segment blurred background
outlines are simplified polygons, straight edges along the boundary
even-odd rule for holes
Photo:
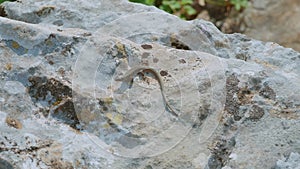
[[[128,1],[154,6],[179,17],[186,20],[203,19],[214,23],[223,33],[242,33],[252,38],[264,41],[270,41],[275,42],[285,47],[293,48],[295,50],[300,51],[300,0],[130,0]]]
[[[225,33],[242,33],[252,38],[264,41],[269,41],[277,43],[285,47],[292,48],[300,52],[300,0],[129,0],[129,1],[157,7],[167,12],[175,15],[185,20],[202,19],[212,22],[220,30]],[[16,1],[14,0],[0,0],[0,4],[5,1]],[[1,4],[0,6],[0,15],[1,13]]]

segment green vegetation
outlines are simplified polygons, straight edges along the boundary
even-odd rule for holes
[[[201,11],[197,11],[195,7],[198,5],[202,6],[206,4],[214,5],[216,6],[233,7],[238,11],[242,9],[242,8],[246,8],[248,4],[248,0],[128,0],[132,2],[141,3],[147,5],[153,5],[167,12],[178,16],[184,19],[192,18],[194,18],[190,16],[195,16]]]
[[[228,0],[230,1],[226,0],[204,0],[209,4],[221,6],[234,6],[237,11],[238,11],[243,8],[246,8],[248,4],[248,0]]]
[[[141,3],[147,5],[153,5],[155,1],[156,0],[128,0],[131,2]]]
[[[181,17],[181,18],[186,19],[186,17],[192,15],[194,15],[198,12],[192,7],[193,3],[193,0],[179,0],[181,1],[175,0],[164,0],[160,6],[158,7],[161,9],[169,13],[174,14]]]
[[[193,0],[128,0],[132,2],[141,3],[147,5],[153,5],[167,12],[178,16],[184,19],[188,16],[194,15],[198,12],[193,8]]]
[[[235,9],[238,11],[242,8],[246,8],[248,4],[248,0],[230,0],[230,2],[233,6],[234,4]]]
[[[0,4],[6,1],[14,1],[12,0],[0,0]]]

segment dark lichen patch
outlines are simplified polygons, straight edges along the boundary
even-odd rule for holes
[[[268,111],[269,112],[271,116],[279,118],[290,119],[299,119],[300,117],[300,106],[298,102],[298,100],[285,100],[278,98],[277,98],[275,102],[272,106]]]
[[[74,108],[73,102],[70,99],[65,102],[61,101],[63,102],[62,104],[58,103],[59,105],[51,112],[50,116],[56,119],[56,120],[68,125],[73,128],[75,129],[79,129],[78,127],[80,123],[77,117],[76,112]]]
[[[54,34],[50,34],[48,38],[44,40],[45,45],[49,46],[53,46],[52,38],[53,39],[57,38],[56,37]]]
[[[295,115],[297,113],[293,110],[292,110],[284,109],[286,110],[281,110],[280,112],[282,116],[286,116],[287,117]]]
[[[224,125],[223,132],[224,134],[228,133],[230,131],[236,131],[237,129],[237,125],[234,120],[233,117],[224,117],[223,120],[223,127]]]
[[[259,91],[259,95],[267,99],[275,100],[276,98],[276,94],[274,90],[269,86],[266,84],[264,84],[263,88]]]
[[[239,110],[240,104],[238,100],[239,99],[234,96],[239,92],[239,88],[238,85],[239,81],[237,77],[235,75],[231,75],[227,78],[226,83],[226,94],[225,111],[226,111],[230,114],[234,116],[234,120],[238,121],[239,119],[240,121],[241,117],[239,114]]]
[[[65,41],[64,39],[56,34],[52,33],[41,43],[34,47],[36,51],[40,51],[42,54],[43,55],[50,54],[48,53],[56,52],[60,51],[62,55],[66,56],[67,54],[71,52],[72,46],[73,45],[72,43],[68,43],[64,42],[64,43],[61,41]]]
[[[210,110],[210,105],[204,105],[199,108],[198,118],[200,122],[202,122],[208,117]]]
[[[247,61],[248,57],[244,54],[240,53],[241,54],[237,54],[235,57],[238,59],[242,60]]]
[[[300,117],[299,113],[299,111],[300,113],[299,108],[293,109],[285,108],[287,109],[282,109],[277,107],[273,107],[269,112],[271,115],[272,116],[280,118],[289,119],[299,119]]]
[[[9,71],[11,70],[13,66],[12,67],[12,63],[9,63],[5,64],[4,68]]]
[[[32,76],[29,78],[29,82],[33,85],[29,86],[29,93],[33,101],[34,102],[38,102],[45,106],[45,110],[47,110],[42,113],[47,117],[50,112],[50,116],[70,126],[75,129],[79,129],[76,127],[79,125],[79,121],[76,114],[72,100],[71,101],[72,95],[72,91],[70,87],[53,78],[47,79],[49,78],[45,77]]]
[[[176,37],[172,36],[170,38],[171,47],[175,48],[175,49],[190,50],[191,50],[189,46],[178,40]]]
[[[103,106],[107,105],[111,105],[113,102],[113,98],[111,97],[108,97],[104,98],[99,98],[98,101],[99,105]]]
[[[209,147],[210,150],[212,155],[211,156],[208,161],[208,167],[211,169],[215,169],[222,168],[226,163],[229,159],[229,155],[231,154],[232,150],[236,143],[235,139],[233,136],[231,139],[227,140],[223,139],[219,139],[213,142]]]
[[[168,76],[169,75],[167,71],[162,71],[164,70],[160,71],[160,75],[163,76]]]
[[[245,88],[241,88],[238,93],[238,98],[239,100],[242,105],[246,104],[250,104],[252,101],[252,99],[254,95],[254,93],[249,90],[248,87],[243,87]]]
[[[237,121],[241,119],[245,116],[246,112],[249,112],[250,117],[246,118],[255,121],[256,121],[263,117],[264,113],[264,110],[260,107],[256,105],[253,105],[257,102],[252,98],[258,93],[259,88],[260,90],[261,83],[261,79],[259,78],[252,78],[250,84],[242,88],[238,87],[239,81],[234,75],[230,75],[232,76],[229,76],[226,83],[227,93],[225,106],[225,110],[230,114],[235,118],[233,119]]]
[[[42,77],[32,76],[28,78],[28,80],[31,84],[28,88],[29,93],[32,98],[35,103],[37,100],[46,100],[47,93],[46,84],[48,80],[46,77]]]
[[[0,152],[3,151],[10,152],[18,156],[21,155],[26,155],[30,157],[35,157],[37,154],[37,152],[43,149],[50,147],[53,143],[53,141],[51,140],[38,140],[33,143],[33,145],[28,136],[25,136],[25,144],[24,146],[19,145],[15,140],[16,139],[5,135],[2,135],[4,139],[4,141],[1,141],[0,144]],[[1,162],[1,157],[0,159],[0,164]],[[1,163],[0,165],[1,166]],[[1,167],[0,168],[2,169]]]
[[[9,41],[11,47],[13,51],[14,51],[19,55],[27,54],[23,56],[37,56],[41,55],[45,56],[48,54],[52,55],[51,54],[60,52],[62,55],[67,56],[70,54],[72,55],[73,53],[73,47],[77,42],[74,38],[72,42],[71,40],[57,34],[53,33],[52,33],[40,43],[34,46],[30,49],[27,49],[16,43],[12,44],[13,43]],[[34,34],[37,32],[32,32],[28,31],[28,33],[32,34],[32,36],[38,36]],[[21,29],[19,30],[15,30],[18,31],[22,31]]]
[[[37,153],[38,160],[42,162],[48,166],[49,168],[62,169],[72,169],[74,168],[71,162],[64,161],[62,153],[62,149],[63,149],[62,145],[59,143],[54,142],[54,143],[48,146],[38,150]]]
[[[45,17],[49,15],[49,13],[50,15],[52,11],[56,9],[55,8],[54,6],[45,6],[43,7],[39,10],[34,13],[36,14],[40,17]]]
[[[22,129],[22,123],[18,120],[14,118],[8,117],[7,117],[5,121],[8,126],[18,129]]]
[[[264,115],[265,113],[264,114],[264,109],[260,107],[257,105],[253,105],[250,110],[249,112],[249,116],[248,119],[250,119],[252,121],[257,121],[261,119]]]
[[[146,44],[142,44],[141,46],[142,48],[147,50],[148,49],[152,49],[152,45]]]
[[[179,63],[184,64],[186,63],[186,60],[185,59],[181,59],[180,58]]]
[[[55,63],[51,60],[48,60],[48,62],[51,66],[52,65]]]
[[[57,80],[53,78],[48,79],[47,77],[30,76],[28,80],[32,85],[29,86],[29,93],[31,97],[32,97],[34,102],[39,101],[47,101],[49,105],[51,105],[57,101],[63,100],[63,99],[68,97],[72,97],[72,91],[70,87],[63,84]],[[50,94],[51,96],[48,95]]]
[[[53,168],[58,169],[74,169],[73,165],[72,164],[72,163],[64,161],[61,159],[54,159],[56,160],[51,160],[49,164],[48,162],[48,165],[49,167],[55,169]]]
[[[217,48],[226,48],[224,47],[228,48],[228,44],[227,46],[228,42],[227,43],[225,42],[220,41],[216,40],[214,43],[214,46]]]
[[[115,45],[116,51],[117,49],[118,55],[116,55],[120,58],[128,57],[127,56],[126,46],[122,43],[120,42],[116,42]]]
[[[73,44],[68,44],[64,46],[61,52],[62,55],[67,56],[69,55],[67,54],[72,54],[72,48]]]

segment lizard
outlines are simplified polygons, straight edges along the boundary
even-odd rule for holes
[[[129,83],[129,84],[133,83],[133,79],[136,74],[142,71],[146,71],[152,73],[154,75],[158,82],[160,87],[161,92],[163,99],[164,102],[167,108],[171,113],[173,115],[176,117],[180,116],[179,115],[179,113],[178,113],[171,107],[166,98],[164,84],[163,86],[163,81],[160,75],[155,69],[148,66],[136,66],[131,69],[123,76],[114,80],[119,81],[124,81]]]

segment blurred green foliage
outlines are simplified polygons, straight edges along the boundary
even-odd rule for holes
[[[131,2],[141,3],[147,5],[153,5],[155,1],[156,0],[128,0]]]
[[[169,13],[174,14],[184,19],[186,19],[191,16],[198,14],[198,13],[194,7],[196,6],[194,5],[201,2],[198,0],[130,0],[128,1],[140,3],[147,5],[153,5]],[[248,0],[201,0],[205,3],[218,6],[225,6],[223,7],[233,6],[238,11],[242,9],[242,8],[246,8],[248,4]]]
[[[184,19],[186,19],[186,17],[192,15],[194,15],[198,12],[192,7],[193,3],[193,0],[130,0],[128,1],[140,3],[148,5],[154,5],[163,10],[169,13],[174,14]]]
[[[174,14],[184,19],[186,19],[186,17],[192,15],[194,15],[198,12],[192,7],[193,3],[193,0],[164,0],[160,6],[159,7],[159,8],[172,14]]]
[[[12,1],[10,0],[0,0],[0,4],[6,1]]]
[[[235,9],[238,11],[242,8],[246,8],[248,4],[248,0],[230,0],[230,2],[233,6],[234,4]]]
[[[231,6],[229,5],[236,7],[234,8],[238,11],[243,8],[246,8],[248,4],[248,0],[204,0],[208,3],[213,5],[224,6]]]

